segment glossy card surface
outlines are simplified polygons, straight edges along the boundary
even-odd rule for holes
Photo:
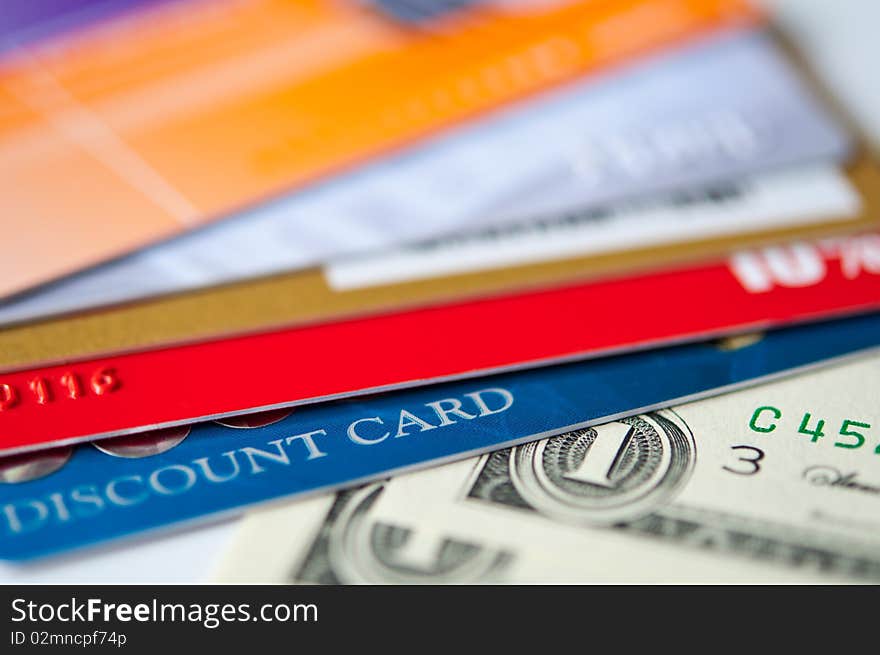
[[[743,0],[614,0],[598,2],[470,3],[419,18],[396,15],[393,3],[322,0],[216,1],[162,3],[7,52],[0,60],[0,214],[13,235],[0,246],[0,295],[10,294],[192,228],[402,148],[438,132],[577,78],[587,71],[721,27],[754,23],[759,17]]]

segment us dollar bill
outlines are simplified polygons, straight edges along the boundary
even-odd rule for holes
[[[489,583],[816,582],[880,582],[880,357],[874,356],[814,373],[670,409],[630,417],[340,493],[256,512],[246,518],[215,579],[228,582],[362,583]]]

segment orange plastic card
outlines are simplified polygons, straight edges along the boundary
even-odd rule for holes
[[[0,215],[5,236],[0,243],[0,295],[6,295],[134,249],[409,144],[447,127],[582,75],[585,71],[720,27],[757,22],[760,15],[743,0],[604,0],[481,4],[415,25],[398,20],[378,4],[313,0],[222,1],[167,3],[87,27],[67,36],[11,51],[0,62]]]

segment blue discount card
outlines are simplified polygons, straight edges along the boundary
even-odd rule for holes
[[[332,490],[409,469],[465,457],[717,393],[848,356],[880,346],[880,313],[776,330],[759,339],[690,344],[547,367],[238,418],[12,457],[0,462],[0,557],[12,560],[29,559],[234,511],[271,499]]]

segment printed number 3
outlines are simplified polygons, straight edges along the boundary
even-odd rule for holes
[[[740,475],[755,475],[761,468],[759,462],[763,460],[765,456],[764,451],[756,447],[745,445],[731,446],[731,450],[742,450],[751,451],[752,457],[746,457],[742,456],[737,458],[737,461],[746,463],[748,467],[739,466],[738,469],[731,468],[727,466],[722,466],[723,470]],[[741,469],[746,468],[746,470]]]

